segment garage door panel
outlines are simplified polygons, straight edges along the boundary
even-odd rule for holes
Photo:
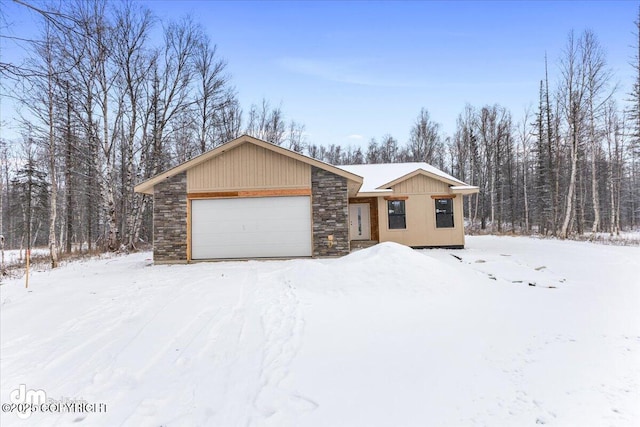
[[[192,259],[231,258],[306,256],[311,256],[311,215],[310,198],[306,196],[290,197],[247,198],[229,199],[193,200],[191,209],[192,221]]]

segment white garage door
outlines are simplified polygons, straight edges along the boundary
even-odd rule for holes
[[[311,213],[310,196],[296,196],[294,197],[277,197],[193,200],[191,205],[192,243],[192,259],[237,258],[311,256]]]

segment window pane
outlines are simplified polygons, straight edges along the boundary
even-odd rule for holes
[[[389,200],[388,203],[388,207],[389,229],[406,229],[405,200]]]
[[[406,227],[406,220],[405,215],[390,215],[389,218],[389,228],[392,229],[405,229]]]
[[[454,227],[453,210],[453,199],[435,199],[436,225],[437,228],[450,228]]]
[[[405,204],[404,200],[390,200],[392,201],[388,201],[388,205],[389,213],[392,214],[405,214]]]

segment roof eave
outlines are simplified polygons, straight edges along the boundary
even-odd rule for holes
[[[366,197],[377,197],[390,194],[393,194],[393,190],[376,190],[372,191],[366,191],[358,192],[355,197],[357,198]]]
[[[144,182],[134,187],[134,192],[143,194],[152,195],[154,194],[154,187],[152,184],[151,186],[147,185],[147,181]]]
[[[463,181],[456,181],[446,178],[425,170],[421,168],[415,170],[391,181],[380,186],[376,189],[387,189],[413,177],[419,175],[424,175],[426,176],[448,184],[454,186],[464,185]]]
[[[450,189],[451,193],[456,194],[467,195],[479,193],[479,187],[475,186],[471,186],[465,185],[467,186],[454,186],[450,187]]]

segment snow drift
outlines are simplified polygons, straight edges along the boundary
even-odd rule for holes
[[[28,292],[19,279],[0,286],[0,396],[3,404],[20,385],[45,391],[49,399],[80,399],[108,405],[105,413],[32,414],[25,422],[12,413],[2,413],[1,425],[251,426],[526,425],[637,425],[640,421],[637,403],[640,396],[640,248],[516,238],[469,237],[467,250],[414,250],[389,242],[333,260],[248,261],[154,266],[146,254],[72,263],[54,271],[33,273]]]

